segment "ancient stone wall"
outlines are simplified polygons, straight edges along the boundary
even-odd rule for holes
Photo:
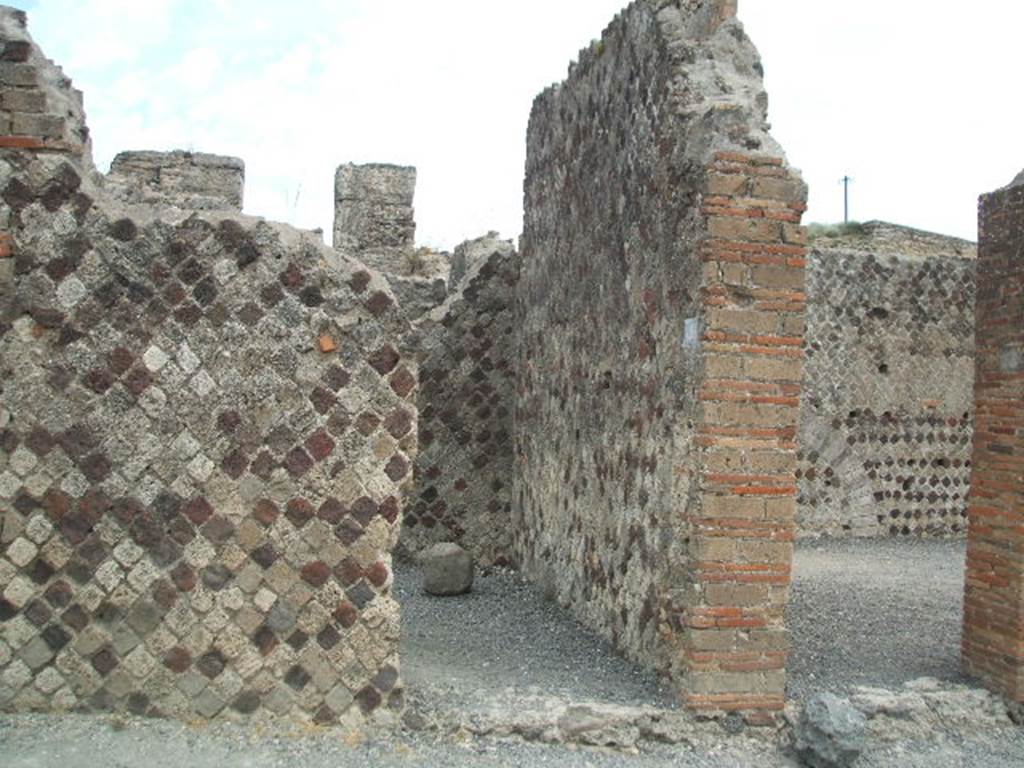
[[[513,499],[516,554],[525,573],[637,661],[671,672],[689,705],[702,709],[762,712],[782,709],[786,647],[783,614],[789,580],[795,506],[795,429],[801,377],[805,232],[799,225],[807,191],[766,132],[765,99],[756,52],[735,18],[735,2],[639,0],[628,7],[571,69],[567,81],[542,93],[534,103],[529,129],[522,267],[517,309],[521,331],[515,447],[518,470]]]
[[[414,246],[413,199],[416,169],[382,164],[358,165],[341,165],[336,176],[335,249],[353,255],[383,271],[406,317],[415,324],[411,335],[420,361],[422,386],[418,394],[421,451],[415,465],[415,482],[408,497],[401,540],[403,554],[413,555],[434,542],[457,542],[469,550],[481,565],[512,563],[511,542],[512,413],[514,398],[514,297],[520,262],[514,248],[494,233],[459,245],[453,256]],[[406,423],[384,424],[387,430],[406,430]]]
[[[178,151],[168,152],[136,151],[119,153],[114,159],[106,179],[106,188],[109,195],[125,202],[144,204],[162,204],[194,210],[222,210],[240,212],[242,208],[244,181],[244,162],[236,158],[200,153]]]
[[[980,198],[975,397],[975,419],[964,612],[963,656],[966,670],[1015,701],[1024,701],[1024,495],[1021,477],[1024,464],[1024,172],[1009,186]]]
[[[104,194],[81,143],[14,140],[0,135],[0,577],[0,709],[113,710],[191,718],[283,716],[324,723],[390,716],[403,705],[397,658],[398,610],[391,593],[391,558],[416,445],[416,364],[402,343],[407,327],[383,278],[320,244],[318,236],[244,217],[155,206],[125,206]],[[26,42],[21,15],[3,8],[0,17],[4,55]],[[66,84],[42,87],[43,115],[66,119]],[[46,60],[30,45],[18,82],[46,82]],[[88,135],[68,118],[63,127],[68,136]]]
[[[515,292],[519,274],[519,257],[511,244],[492,235],[462,244],[454,251],[453,281],[448,299],[421,320],[420,452],[415,463],[415,487],[406,508],[401,544],[411,554],[435,542],[454,541],[470,551],[481,565],[512,563],[511,492],[515,467],[512,451],[512,410],[515,399]]]
[[[868,223],[857,236],[816,242],[808,258],[806,356],[798,442],[800,448],[798,529],[801,534],[854,535],[962,535],[965,530],[969,480],[973,374],[975,250],[970,243],[879,223]]]

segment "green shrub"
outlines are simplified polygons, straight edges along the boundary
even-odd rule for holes
[[[810,241],[826,238],[836,238],[854,236],[861,236],[868,233],[862,223],[852,221],[849,222],[829,224],[817,223],[812,223],[808,225],[808,236]]]

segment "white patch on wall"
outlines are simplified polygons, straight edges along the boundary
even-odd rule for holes
[[[1019,347],[1013,346],[1005,346],[1000,351],[1000,368],[1002,373],[1016,373],[1024,370],[1024,355]]]
[[[698,349],[702,332],[702,322],[700,317],[693,317],[691,318],[686,318],[684,322],[683,339],[683,347],[686,349]]]

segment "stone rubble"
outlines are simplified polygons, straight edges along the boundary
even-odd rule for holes
[[[800,717],[794,729],[794,748],[801,761],[810,768],[850,768],[866,746],[866,717],[848,702],[830,693],[824,693],[811,697],[804,705]]]

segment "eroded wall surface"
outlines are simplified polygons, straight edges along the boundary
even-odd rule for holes
[[[433,543],[453,541],[470,551],[480,565],[508,565],[513,562],[511,505],[512,479],[515,468],[512,450],[512,411],[515,399],[515,353],[516,347],[515,294],[519,273],[519,257],[511,244],[492,235],[462,244],[455,252],[451,291],[447,300],[421,320],[421,373],[419,435],[420,450],[415,463],[415,483],[406,509],[401,542],[406,551],[414,553]]]
[[[798,531],[803,535],[963,535],[966,525],[973,404],[975,249],[970,243],[872,222],[861,233],[843,243],[817,242],[808,257],[806,356],[798,442],[800,447]]]
[[[43,131],[34,136],[0,137],[0,504],[0,709],[113,710],[191,718],[283,716],[324,723],[386,719],[403,706],[397,655],[398,607],[391,595],[391,557],[415,450],[416,365],[401,342],[407,327],[383,278],[324,247],[314,234],[227,213],[201,213],[168,206],[127,206],[105,195],[81,143],[58,142]],[[52,79],[24,31],[24,16],[2,8],[3,77],[16,68],[21,88],[42,92],[45,113],[67,117],[68,85]],[[409,424],[403,432],[360,430],[361,418]]]
[[[513,503],[516,554],[526,574],[632,658],[672,673],[688,704],[704,709],[770,711],[782,708],[786,642],[783,624],[795,514],[795,434],[802,359],[804,234],[799,222],[807,191],[767,133],[760,63],[729,2],[641,2],[632,3],[570,69],[569,79],[538,96],[530,119],[518,315],[521,334],[515,431],[517,471]]]
[[[1024,528],[1024,486],[1021,481],[1024,450],[1024,246],[1024,172],[1007,187],[980,198],[977,309],[975,419],[964,612],[963,657],[966,671],[1015,701],[1024,701]]]
[[[223,210],[237,212],[242,210],[244,182],[244,162],[237,158],[201,153],[178,151],[166,152],[133,151],[119,153],[114,159],[105,180],[105,187],[109,195],[124,202],[142,204],[167,204],[194,210]]]

